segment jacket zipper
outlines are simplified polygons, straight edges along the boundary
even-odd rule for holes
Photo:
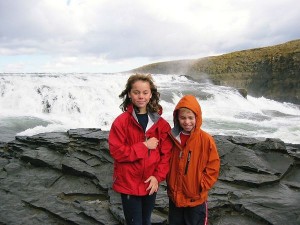
[[[191,151],[189,151],[187,159],[187,161],[185,169],[185,176],[187,174],[188,168],[190,161],[191,155]]]
[[[150,157],[150,153],[151,151],[148,147],[147,145],[148,151],[148,157]],[[146,143],[148,139],[146,135],[145,138]]]

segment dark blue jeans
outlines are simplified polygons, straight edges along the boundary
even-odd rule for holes
[[[141,196],[136,196],[124,194],[121,194],[122,204],[125,218],[126,222],[127,225],[151,225],[151,214],[153,210],[155,205],[156,193],[155,193],[151,195]]]
[[[204,225],[208,224],[207,217],[207,201],[202,204],[194,207],[176,207],[174,203],[170,200],[169,201],[169,225]]]

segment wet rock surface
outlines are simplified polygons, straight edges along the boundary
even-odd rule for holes
[[[0,143],[0,224],[13,225],[21,224],[26,225],[44,224],[71,225],[97,224],[114,225],[124,224],[124,218],[119,194],[115,193],[111,188],[113,168],[113,161],[109,153],[107,141],[108,132],[97,129],[74,129],[67,132],[58,132],[48,133],[27,137],[18,137],[13,141],[6,143]],[[299,145],[293,145],[285,143],[277,139],[256,139],[243,137],[223,136],[214,136],[221,159],[221,168],[219,180],[210,192],[208,204],[209,208],[209,224],[216,225],[242,224],[247,225],[281,224],[296,225],[300,224],[300,152]],[[166,185],[163,181],[158,193],[155,208],[152,218],[152,224],[167,224],[168,200],[166,193]]]

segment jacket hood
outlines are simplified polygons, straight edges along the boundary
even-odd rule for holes
[[[181,130],[178,119],[177,114],[178,116],[178,110],[181,108],[187,108],[191,110],[195,113],[196,117],[196,122],[195,129],[193,130],[198,130],[201,128],[202,122],[202,113],[200,105],[194,95],[184,95],[186,96],[182,97],[176,106],[173,113],[173,118],[174,124],[173,133],[178,134]]]

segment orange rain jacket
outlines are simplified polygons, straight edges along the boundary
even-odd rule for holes
[[[206,201],[208,197],[208,192],[216,182],[219,174],[220,165],[220,161],[216,145],[212,136],[200,129],[202,122],[202,115],[201,108],[196,98],[191,95],[186,95],[178,103],[173,113],[174,121],[174,127],[171,131],[170,135],[172,138],[174,143],[170,163],[170,170],[167,177],[168,193],[169,198],[174,202],[177,207],[191,207],[199,205]],[[182,129],[179,125],[177,114],[178,114],[178,109],[183,107],[192,110],[196,116],[196,122],[194,130],[191,133],[184,148],[181,147],[179,135]]]

